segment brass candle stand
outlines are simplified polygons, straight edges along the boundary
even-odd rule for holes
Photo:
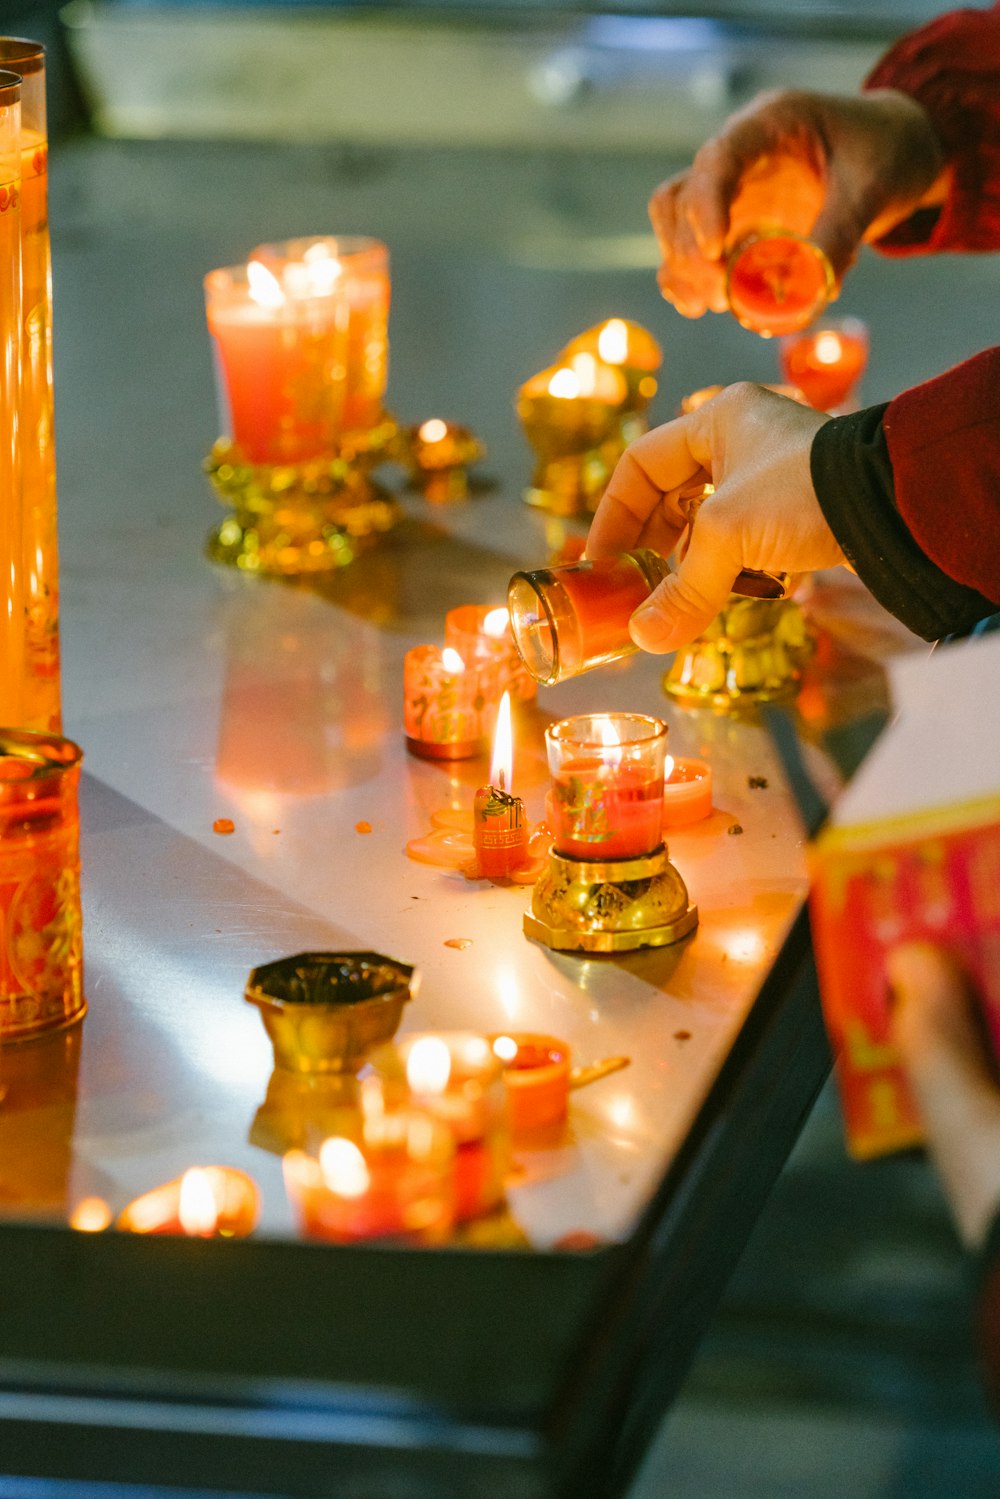
[[[664,681],[665,693],[689,706],[707,706],[723,712],[744,705],[786,700],[798,692],[804,663],[814,649],[814,638],[799,604],[791,598],[769,599],[746,598],[733,594],[721,614],[698,639],[678,651]]]
[[[673,944],[689,934],[698,924],[697,906],[691,902],[683,878],[671,862],[666,844],[657,849],[641,857],[603,861],[568,858],[551,849],[548,865],[535,884],[531,909],[524,917],[524,934],[555,950],[615,953]]]

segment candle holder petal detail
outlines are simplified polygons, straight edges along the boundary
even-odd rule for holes
[[[814,637],[799,604],[793,599],[749,599],[732,594],[725,609],[699,639],[680,649],[664,679],[665,693],[689,706],[707,706],[724,712],[742,705],[787,700],[798,692],[803,665],[814,649]]]

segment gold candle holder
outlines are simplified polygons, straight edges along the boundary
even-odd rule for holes
[[[723,712],[744,705],[785,700],[797,694],[803,666],[814,648],[814,638],[800,606],[792,599],[747,598],[732,594],[726,608],[699,638],[678,651],[663,683],[667,694],[688,706],[707,706]]]
[[[393,456],[407,468],[410,487],[421,491],[430,504],[445,504],[467,500],[469,493],[468,467],[485,457],[486,447],[469,428],[435,417],[415,426],[400,429]]]
[[[560,355],[560,362],[571,365],[578,354],[590,355],[622,372],[626,383],[626,395],[622,407],[621,434],[624,447],[647,429],[645,413],[658,388],[656,373],[663,364],[662,348],[650,332],[639,324],[630,320],[614,318],[592,327],[572,340]]]
[[[535,884],[531,909],[524,917],[524,934],[554,949],[610,953],[670,944],[687,935],[697,925],[697,912],[662,840],[663,798],[667,728],[661,721],[634,713],[584,714],[548,727],[546,741],[552,784],[546,807],[546,819],[555,837],[547,866]]]
[[[531,486],[524,493],[525,503],[563,517],[593,512],[603,494],[621,452],[621,419],[628,397],[628,385],[622,372],[586,352],[575,355],[570,363],[551,367],[532,377],[518,392],[516,408],[527,438],[537,457]]]

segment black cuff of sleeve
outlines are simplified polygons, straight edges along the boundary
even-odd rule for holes
[[[987,1283],[1000,1265],[1000,1209],[995,1214],[988,1228],[984,1239],[972,1255],[971,1266],[975,1291],[979,1296],[983,1292]]]
[[[977,591],[955,581],[926,556],[914,540],[895,507],[893,473],[883,429],[885,404],[829,420],[816,433],[811,452],[812,480],[823,514],[849,562],[878,601],[912,631],[929,640],[969,630],[978,620],[996,612],[996,606]]]

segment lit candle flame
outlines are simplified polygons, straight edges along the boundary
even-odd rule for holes
[[[80,1232],[101,1232],[109,1226],[112,1220],[110,1205],[101,1197],[86,1197],[77,1204],[69,1219],[69,1226]]]
[[[598,337],[598,354],[607,363],[619,365],[624,363],[628,354],[628,326],[622,319],[611,319],[604,325]]]
[[[438,1037],[424,1036],[415,1041],[409,1051],[406,1064],[407,1081],[411,1090],[416,1093],[431,1094],[442,1094],[447,1087],[451,1073],[451,1055],[446,1043]]]
[[[190,1168],[181,1178],[179,1193],[178,1216],[181,1227],[186,1234],[193,1236],[208,1236],[215,1232],[218,1222],[218,1209],[210,1178],[202,1168]]]
[[[599,742],[605,747],[602,758],[606,767],[614,770],[620,765],[622,757],[621,738],[616,726],[610,717],[597,719],[597,730]]]
[[[507,1064],[513,1061],[517,1054],[519,1048],[517,1043],[512,1037],[504,1035],[496,1038],[493,1042],[492,1050],[502,1063]]]
[[[513,750],[510,699],[509,692],[505,691],[501,697],[495,732],[490,774],[490,784],[510,793],[512,788]]]
[[[260,307],[273,310],[283,307],[286,302],[286,296],[279,281],[266,265],[259,261],[251,260],[247,266],[247,276],[249,296]]]
[[[840,338],[836,333],[827,331],[819,334],[816,340],[814,348],[814,357],[818,363],[829,365],[836,364],[842,356],[842,347]]]
[[[586,352],[581,352],[572,358],[572,372],[576,374],[578,382],[578,392],[580,396],[585,397],[593,396],[597,388],[598,380],[598,362],[594,355]]]
[[[321,242],[317,242],[307,248],[303,255],[303,265],[305,273],[306,290],[308,295],[329,295],[342,275],[343,269],[341,262],[332,253],[327,245]]]
[[[442,653],[442,665],[445,671],[451,674],[459,674],[465,671],[465,663],[459,652],[452,647],[445,647]]]
[[[665,758],[664,767],[664,778],[667,782],[672,775],[675,762],[674,757],[668,754]]]
[[[578,398],[580,394],[580,381],[576,372],[569,368],[561,368],[554,373],[548,384],[548,393],[555,398],[569,400]]]
[[[370,1173],[363,1154],[355,1142],[343,1137],[330,1137],[323,1142],[319,1152],[319,1162],[324,1182],[330,1191],[341,1197],[352,1199],[361,1197],[369,1190],[371,1182]]]
[[[447,423],[439,418],[432,418],[425,421],[418,429],[418,436],[421,441],[432,444],[442,441],[447,435]]]
[[[500,606],[488,612],[484,618],[482,626],[483,633],[492,638],[499,639],[506,633],[509,623],[509,612],[507,606]]]

